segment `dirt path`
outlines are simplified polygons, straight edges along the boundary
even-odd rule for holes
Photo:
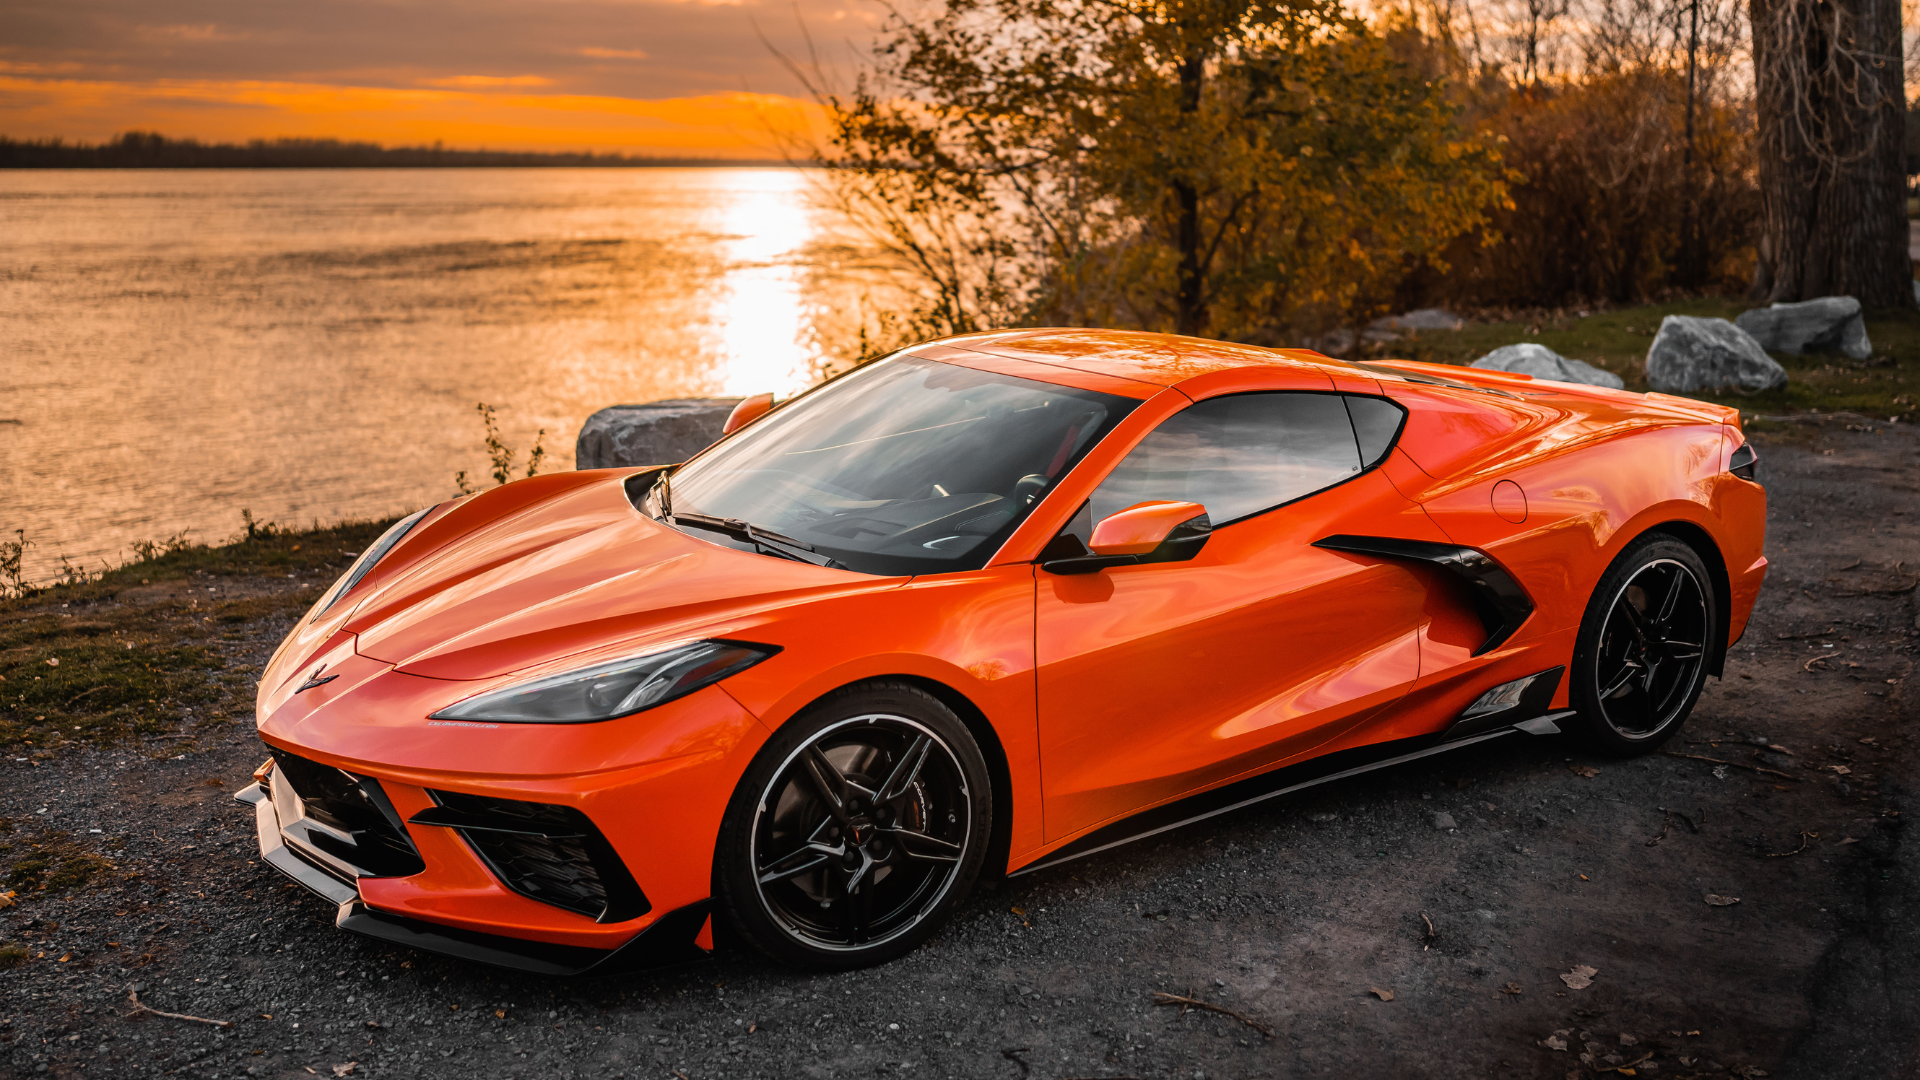
[[[885,968],[828,977],[791,973],[736,953],[671,971],[583,983],[514,976],[400,950],[334,931],[328,911],[253,859],[250,814],[228,797],[262,756],[243,720],[197,738],[0,761],[0,859],[17,868],[27,849],[112,863],[82,890],[27,892],[0,914],[0,937],[28,958],[0,975],[0,1076],[284,1076],[350,1076],[623,1077],[961,1076],[990,1078],[1331,1076],[1556,1077],[1627,1066],[1642,1076],[1912,1076],[1920,1053],[1920,866],[1901,824],[1914,811],[1911,671],[1919,636],[1911,571],[1920,569],[1920,446],[1912,431],[1843,432],[1835,426],[1804,448],[1764,445],[1774,571],[1752,626],[1673,751],[1628,763],[1586,758],[1557,740],[1513,740],[1340,783],[985,891],[925,950]],[[1204,999],[1271,1028],[1272,1037],[1228,1014],[1155,1006],[1155,991]],[[231,1029],[128,1012],[128,983],[155,1009],[234,1021]],[[256,666],[284,627],[262,619],[244,631]]]

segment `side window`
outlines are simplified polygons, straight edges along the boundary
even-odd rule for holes
[[[1302,497],[1351,477],[1364,468],[1354,420],[1342,395],[1326,393],[1248,393],[1204,400],[1167,419],[1126,457],[1091,496],[1089,508],[1075,519],[1092,522],[1146,500],[1181,500],[1203,504],[1217,527]],[[1376,442],[1383,417],[1370,413],[1368,430]],[[1395,413],[1385,438],[1390,440],[1400,423],[1397,407]]]
[[[1378,397],[1348,396],[1344,399],[1351,417],[1360,452],[1363,467],[1371,467],[1383,459],[1393,446],[1406,417],[1405,409],[1390,401]]]

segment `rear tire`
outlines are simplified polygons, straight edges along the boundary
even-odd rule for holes
[[[1583,618],[1574,650],[1570,687],[1571,703],[1580,715],[1572,730],[1591,748],[1617,757],[1653,752],[1677,734],[1705,686],[1707,660],[1720,625],[1717,596],[1705,563],[1691,546],[1667,534],[1651,533],[1632,541],[1601,576]]]
[[[899,683],[867,683],[845,688],[812,705],[781,728],[758,753],[734,793],[720,829],[713,888],[719,908],[742,937],[771,958],[800,968],[844,969],[886,962],[914,949],[938,930],[978,878],[993,829],[993,794],[986,762],[965,724],[945,705],[919,688]]]

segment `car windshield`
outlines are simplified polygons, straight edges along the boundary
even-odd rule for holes
[[[913,357],[898,356],[861,368],[790,402],[673,474],[645,500],[647,511],[702,539],[785,557],[809,556],[867,574],[910,575],[977,569],[992,555],[1044,494],[1138,403],[1130,399],[1017,378]]]

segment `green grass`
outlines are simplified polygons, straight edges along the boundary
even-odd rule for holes
[[[0,746],[24,746],[45,754],[72,740],[99,740],[174,730],[185,719],[211,724],[244,709],[253,670],[228,658],[226,643],[244,637],[249,622],[303,611],[389,523],[377,521],[299,532],[257,527],[252,537],[217,546],[178,546],[110,571],[96,579],[40,589],[0,602]],[[248,578],[272,589],[247,596],[221,596]],[[228,586],[215,594],[194,586]],[[295,589],[290,574],[309,587]]]
[[[1531,320],[1481,323],[1456,331],[1428,331],[1381,347],[1383,356],[1466,365],[1501,345],[1534,341],[1570,358],[1584,361],[1621,375],[1630,390],[1646,391],[1645,356],[1663,318],[1671,314],[1733,318],[1750,305],[1724,298],[1702,298],[1591,313],[1570,312],[1543,314]],[[1867,326],[1875,356],[1862,364],[1833,353],[1804,356],[1773,355],[1788,370],[1790,383],[1782,389],[1746,396],[1692,395],[1738,408],[1745,416],[1848,411],[1882,419],[1900,416],[1902,422],[1920,421],[1915,399],[1920,399],[1920,311],[1869,312]]]
[[[57,893],[82,888],[113,869],[113,864],[106,858],[83,848],[68,838],[42,838],[17,857],[7,858],[13,853],[5,851],[6,845],[0,845],[0,858],[9,862],[4,879],[5,886],[20,893],[31,892]]]

